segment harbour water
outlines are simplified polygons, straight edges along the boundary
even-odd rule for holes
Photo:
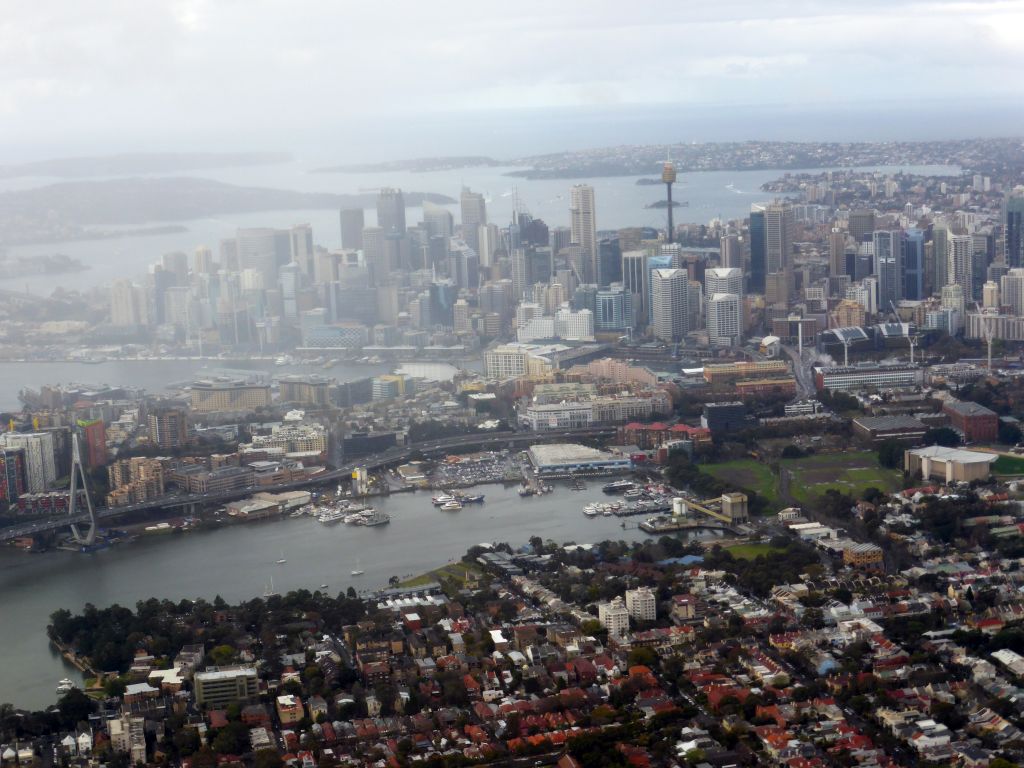
[[[79,612],[87,602],[101,607],[116,603],[133,607],[137,601],[152,597],[176,600],[221,596],[230,603],[263,595],[271,584],[279,592],[328,584],[332,594],[354,587],[359,591],[386,586],[391,576],[417,575],[459,558],[475,543],[506,542],[519,547],[534,535],[559,542],[594,543],[607,539],[636,540],[647,536],[637,529],[635,518],[624,522],[615,517],[586,518],[582,513],[583,504],[602,497],[599,480],[592,480],[584,492],[574,492],[562,484],[550,495],[521,498],[515,487],[481,486],[476,491],[487,494],[485,504],[469,505],[459,512],[443,512],[433,506],[429,492],[405,493],[374,501],[375,506],[391,515],[391,524],[377,527],[325,526],[308,517],[231,525],[179,534],[148,537],[91,554],[52,552],[34,555],[0,548],[0,648],[4,649],[0,672],[0,701],[26,708],[41,708],[55,702],[54,685],[63,677],[81,678],[48,646],[45,631],[49,615],[60,607]],[[349,575],[358,560],[364,575],[354,578]],[[275,563],[283,556],[287,563]]]

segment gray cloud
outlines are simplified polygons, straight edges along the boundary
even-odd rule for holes
[[[956,98],[1020,99],[1024,94],[1024,0],[901,2],[890,0],[844,3],[820,0],[686,2],[674,0],[625,4],[618,0],[523,0],[510,7],[466,0],[355,2],[351,0],[107,0],[34,4],[0,1],[0,128],[9,142],[66,137],[69,130],[83,137],[157,136],[172,142],[175,137],[277,135],[379,115],[415,120],[417,115],[457,110],[675,103],[697,107],[733,101],[754,104]]]

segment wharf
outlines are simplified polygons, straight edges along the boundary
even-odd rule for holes
[[[684,531],[703,529],[723,531],[735,535],[739,535],[738,531],[724,524],[685,519],[677,519],[663,517],[649,519],[640,523],[638,527],[648,534],[661,534]]]

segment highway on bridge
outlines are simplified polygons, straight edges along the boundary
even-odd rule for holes
[[[258,492],[279,492],[326,484],[350,477],[352,472],[359,467],[374,470],[403,461],[414,452],[426,454],[476,447],[499,447],[511,444],[547,442],[567,439],[606,438],[615,434],[615,428],[589,428],[563,431],[480,433],[397,447],[343,464],[335,469],[321,472],[299,481],[259,487],[249,487],[220,492],[168,496],[136,504],[96,509],[96,519],[103,521],[134,512],[218,504],[242,498]],[[87,512],[75,515],[29,521],[0,529],[0,542],[67,527],[74,523],[85,523],[90,520]]]

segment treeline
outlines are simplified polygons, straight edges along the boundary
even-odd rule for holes
[[[98,671],[126,671],[138,650],[157,657],[174,655],[185,644],[204,643],[208,648],[230,643],[241,632],[250,632],[258,637],[266,631],[292,623],[298,615],[316,624],[334,629],[360,621],[366,614],[364,603],[352,592],[334,597],[318,592],[300,590],[286,595],[252,600],[232,607],[218,596],[213,602],[184,600],[177,602],[153,598],[138,602],[134,611],[116,604],[102,609],[88,603],[78,616],[65,609],[53,612],[48,630],[49,636],[87,657]]]
[[[775,585],[797,582],[809,566],[821,563],[814,547],[801,541],[784,537],[776,537],[771,540],[771,550],[752,559],[735,558],[727,549],[716,546],[705,554],[703,566],[710,569],[719,569],[734,575],[739,585],[761,597],[767,596]]]

